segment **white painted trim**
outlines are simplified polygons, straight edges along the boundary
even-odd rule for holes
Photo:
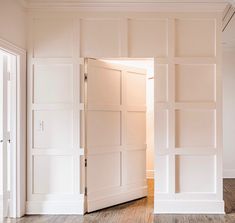
[[[224,209],[224,202],[223,200],[213,201],[185,201],[167,200],[169,201],[163,200],[158,200],[154,208],[154,213],[157,214],[225,214]]]
[[[28,4],[22,4],[25,8],[32,9],[56,10],[89,11],[116,11],[141,12],[145,11],[152,12],[174,12],[178,11],[181,12],[189,12],[187,11],[196,12],[212,12],[218,11],[222,12],[226,7],[228,3],[223,1],[215,2],[210,2],[206,1],[202,2],[191,1],[191,2],[176,1],[174,2],[170,1],[162,2],[164,1],[156,2],[151,1],[145,2],[140,2],[142,1],[134,2],[87,2],[89,3],[78,1],[68,1],[64,0],[58,1],[53,1],[47,0],[49,1],[36,1],[28,2]]]
[[[5,40],[0,39],[0,49],[16,56],[17,58],[17,62],[16,85],[16,143],[16,149],[13,162],[11,167],[12,171],[12,177],[15,179],[11,182],[15,182],[15,184],[11,186],[16,196],[13,197],[15,210],[13,211],[13,215],[10,217],[22,217],[25,213],[26,191],[26,51]]]
[[[223,178],[235,178],[235,169],[224,169],[223,174]]]
[[[147,179],[154,179],[154,170],[146,170],[146,173]]]
[[[109,207],[113,205],[113,203],[120,204],[129,200],[129,201],[144,197],[146,197],[147,193],[147,187],[139,187],[141,188],[134,189],[126,193],[122,193],[114,195],[107,197],[100,198],[95,200],[91,200],[89,209],[92,210],[98,210],[105,207]]]
[[[81,199],[75,202],[71,201],[65,202],[67,201],[42,201],[36,202],[38,201],[33,201],[27,202],[26,209],[26,214],[31,215],[41,214],[48,215],[53,215],[60,214],[67,215],[71,214],[82,215],[84,214],[84,198],[81,198]]]

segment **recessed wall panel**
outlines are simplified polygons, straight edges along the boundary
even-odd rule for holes
[[[100,155],[90,156],[88,157],[89,163],[87,170],[87,182],[89,189],[89,193],[96,191],[97,191],[108,188],[116,187],[120,186],[121,168],[120,155],[119,151],[114,153],[109,153]]]
[[[34,74],[33,78],[34,84],[34,96],[33,103],[40,104],[44,104],[71,103],[73,102],[73,69],[72,65],[67,65],[58,64],[54,65],[34,65]]]
[[[143,164],[146,163],[146,150],[134,150],[130,151],[126,151],[124,157],[125,157],[124,162],[125,174],[126,178],[125,180],[126,184],[130,184],[139,182],[146,178],[146,171],[144,167],[143,169]]]
[[[157,149],[165,149],[169,147],[168,142],[168,121],[169,123],[168,116],[168,110],[158,110],[157,112],[156,110],[155,120],[156,124],[155,125],[155,145]]]
[[[43,111],[45,110],[42,110],[38,111],[34,111],[33,116],[33,127],[34,125],[33,132],[33,144],[34,148],[45,148],[43,149],[54,148],[56,149],[61,148],[66,148],[71,149],[73,145],[73,112],[68,110],[56,111],[51,110]]]
[[[215,147],[215,112],[212,110],[177,110],[175,114],[176,120],[176,124],[175,128],[176,134],[176,146],[177,148],[186,147]]]
[[[88,95],[88,103],[91,105],[120,105],[121,101],[121,71],[112,69],[104,68],[100,67],[90,66],[89,69],[89,84],[87,89]]]
[[[167,102],[168,98],[168,66],[166,65],[158,65],[154,68],[156,68],[155,73],[155,80],[154,78],[155,86],[155,101],[158,102]]]
[[[146,144],[146,116],[145,112],[127,112],[126,117],[126,139],[127,145],[142,145]]]
[[[121,125],[121,112],[109,111],[88,111],[87,116],[87,142],[88,146],[120,146],[121,142],[121,131],[120,133]]]
[[[120,20],[114,20],[116,19],[111,20],[105,19],[84,19],[82,20],[81,21],[81,52],[82,56],[88,56],[92,57],[96,56],[105,57],[111,56],[109,57],[119,56],[120,50]]]
[[[73,170],[73,156],[54,156],[40,155],[33,157],[33,193],[36,194],[72,194],[74,189],[73,183],[74,179]]]
[[[126,90],[127,94],[126,95],[127,105],[141,106],[145,106],[146,102],[146,75],[129,72],[127,72],[126,79]]]
[[[128,24],[129,32],[129,41],[128,39],[129,47],[129,55],[132,57],[151,57],[155,56],[160,57],[165,57],[167,54],[167,20],[163,19],[130,19]]]
[[[175,76],[176,86],[175,85],[176,91],[175,93],[176,97],[176,101],[181,102],[211,102],[215,101],[215,88],[216,84],[215,77],[216,79],[215,70],[215,66],[213,65],[176,65],[176,72]]]
[[[215,43],[216,39],[215,30],[216,26],[215,25],[215,20],[211,19],[176,19],[175,25],[176,39],[176,56],[181,57],[211,57],[215,56]]]
[[[73,35],[74,31],[73,26],[73,19],[36,19],[33,24],[34,32],[34,57],[51,58],[65,58],[73,56]]]
[[[176,189],[177,193],[204,193],[202,192],[214,193],[215,191],[215,172],[216,168],[215,163],[215,157],[213,156],[198,156],[200,155],[194,156],[181,155],[176,157]]]

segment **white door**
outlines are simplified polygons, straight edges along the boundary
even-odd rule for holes
[[[0,67],[1,71],[2,86],[1,87],[1,118],[1,138],[0,136],[1,142],[1,158],[2,156],[1,163],[1,170],[2,174],[1,175],[2,188],[1,190],[2,198],[3,204],[2,202],[3,210],[3,217],[7,217],[8,215],[8,201],[9,197],[8,188],[8,171],[9,167],[8,162],[9,162],[8,155],[9,133],[8,128],[9,124],[8,113],[9,108],[8,97],[8,88],[9,90],[8,83],[8,60],[7,56],[3,55],[0,55],[1,65]]]
[[[146,196],[147,194],[146,169],[146,71],[142,69],[138,69],[91,59],[87,59],[87,66],[86,91],[86,152],[87,164],[86,175],[87,197],[87,211],[90,212]]]

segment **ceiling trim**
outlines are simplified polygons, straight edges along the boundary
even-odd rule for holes
[[[232,19],[235,15],[235,7],[231,4],[229,4],[224,11],[224,13],[222,25],[222,31],[224,32],[226,29],[228,25]]]
[[[150,0],[146,1],[136,0],[131,0],[127,1],[119,0],[119,2],[112,2],[105,0],[102,2],[95,1],[73,0],[67,1],[69,0],[59,0],[61,1],[48,0],[44,1],[40,0],[34,1],[36,0],[17,0],[26,8],[30,9],[59,10],[65,10],[88,11],[137,11],[141,12],[144,11],[153,12],[170,11],[168,12],[175,11],[179,11],[183,12],[190,11],[194,12],[199,11],[203,12],[214,11],[223,11],[227,5],[226,1],[222,0],[217,0],[213,1],[209,0],[201,0],[197,1],[193,0],[169,0],[165,1],[159,0]]]

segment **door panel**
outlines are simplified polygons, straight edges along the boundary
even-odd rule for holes
[[[120,146],[121,142],[121,134],[120,130],[121,126],[121,118],[120,111],[88,111],[87,116],[87,136],[89,140],[87,141],[90,151],[94,145],[96,147],[99,146]]]
[[[89,212],[104,208],[124,202],[143,197],[147,195],[146,174],[146,78],[146,71],[141,69],[137,69],[119,65],[116,65],[96,60],[87,59],[87,70],[88,76],[86,84],[87,93],[86,94],[86,144],[87,170],[87,211]]]

